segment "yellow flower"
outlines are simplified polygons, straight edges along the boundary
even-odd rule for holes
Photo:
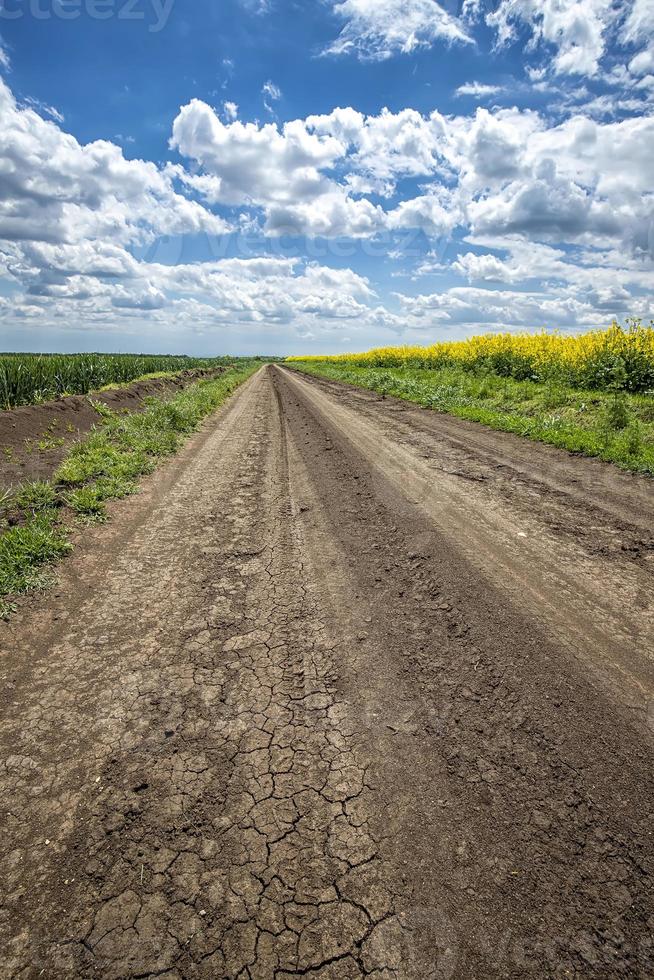
[[[562,335],[556,332],[543,332],[536,334],[486,334],[458,342],[444,341],[427,347],[407,346],[378,348],[364,353],[327,356],[290,357],[289,361],[324,362],[371,368],[409,367],[437,369],[450,366],[458,366],[471,371],[485,369],[521,380],[555,381],[582,388],[620,388],[635,392],[654,391],[654,325],[644,326],[637,320],[630,320],[624,329],[615,322],[606,330],[596,330],[580,335]]]

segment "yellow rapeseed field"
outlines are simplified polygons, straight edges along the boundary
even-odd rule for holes
[[[487,334],[462,341],[440,342],[427,347],[407,346],[378,348],[364,353],[288,358],[292,361],[327,362],[361,367],[412,368],[440,369],[457,366],[470,371],[490,370],[500,375],[522,380],[557,381],[577,387],[597,389],[619,389],[636,392],[654,392],[654,325],[644,326],[639,321],[631,321],[625,329],[614,322],[610,328],[577,335],[544,332],[536,334]]]

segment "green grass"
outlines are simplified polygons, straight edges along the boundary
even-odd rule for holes
[[[43,573],[43,566],[54,562],[68,553],[72,549],[66,529],[58,524],[56,513],[49,511],[30,516],[23,525],[11,528],[0,536],[0,616],[6,617],[13,607],[8,597],[42,587],[47,583],[47,578]]]
[[[149,398],[144,411],[127,415],[115,413],[103,406],[99,426],[82,441],[75,444],[50,481],[41,481],[25,485],[13,496],[5,494],[0,501],[0,616],[6,617],[12,609],[12,597],[42,586],[47,580],[42,568],[71,551],[70,532],[73,520],[94,521],[106,519],[106,502],[137,492],[139,478],[153,471],[162,459],[176,452],[188,435],[196,429],[200,421],[220,406],[232,392],[260,366],[260,362],[245,361],[215,378],[198,381],[170,398]]]
[[[329,378],[414,402],[427,408],[484,424],[494,429],[511,432],[574,452],[603,459],[628,470],[654,475],[654,396],[586,391],[551,382],[520,381],[500,376],[488,371],[477,373],[454,367],[440,369],[380,368],[363,368],[337,364],[296,362],[292,366],[306,373]]]
[[[152,380],[166,380],[174,377],[180,372],[176,371],[155,371],[134,378],[129,380],[120,382],[114,381],[107,383],[96,389],[98,391],[103,392],[103,391],[120,389],[128,387],[136,382],[144,382]]]

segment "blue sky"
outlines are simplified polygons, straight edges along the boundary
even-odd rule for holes
[[[588,329],[631,315],[650,318],[654,280],[654,0],[501,0],[440,4],[433,0],[223,0],[0,0],[0,349],[302,353],[459,338],[487,330]]]

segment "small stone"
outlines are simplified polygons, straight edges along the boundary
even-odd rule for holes
[[[541,811],[535,810],[532,814],[532,819],[535,825],[541,829],[546,830],[550,828],[551,822],[547,815]]]

